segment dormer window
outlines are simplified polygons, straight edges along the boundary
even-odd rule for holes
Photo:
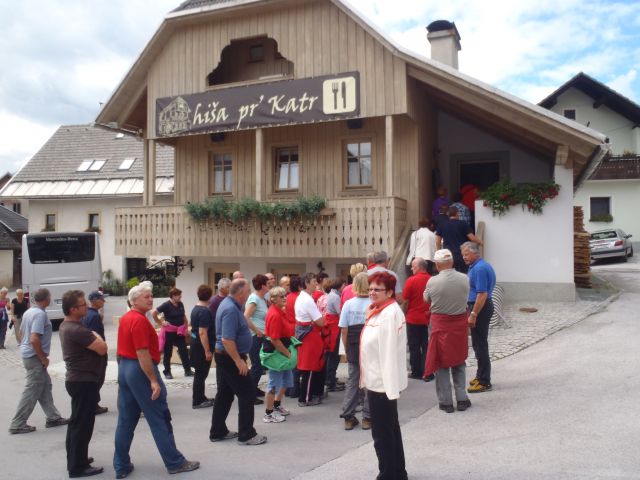
[[[119,165],[118,170],[122,171],[125,170],[129,170],[132,166],[136,159],[136,157],[128,157],[123,160],[121,164]]]
[[[84,160],[77,169],[78,172],[85,172],[89,171],[94,172],[100,171],[106,162],[106,159],[93,159],[89,160]]]

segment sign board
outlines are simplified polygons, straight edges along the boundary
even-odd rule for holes
[[[243,86],[172,97],[160,98],[156,100],[156,137],[168,137],[249,129],[275,125],[300,124],[335,120],[358,117],[360,113],[359,71],[334,75]]]

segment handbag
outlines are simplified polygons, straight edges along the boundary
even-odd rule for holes
[[[280,352],[274,348],[273,351],[265,351],[265,343],[264,341],[259,354],[261,363],[267,369],[275,371],[285,371],[294,369],[297,365],[297,347],[302,343],[294,337],[289,338],[290,343],[288,347],[290,357],[288,358]],[[272,345],[270,341],[267,343]],[[267,350],[271,350],[269,347]]]

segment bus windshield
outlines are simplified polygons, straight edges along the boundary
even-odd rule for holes
[[[76,263],[81,262],[93,261],[95,257],[95,237],[92,233],[88,235],[63,235],[29,236],[27,240],[28,256],[32,264]]]

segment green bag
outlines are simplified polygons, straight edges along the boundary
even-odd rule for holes
[[[290,358],[288,358],[280,352],[276,350],[272,352],[264,352],[264,345],[259,352],[261,363],[267,369],[275,371],[285,371],[294,369],[297,365],[297,348],[301,343],[297,338],[291,337],[289,346]]]

